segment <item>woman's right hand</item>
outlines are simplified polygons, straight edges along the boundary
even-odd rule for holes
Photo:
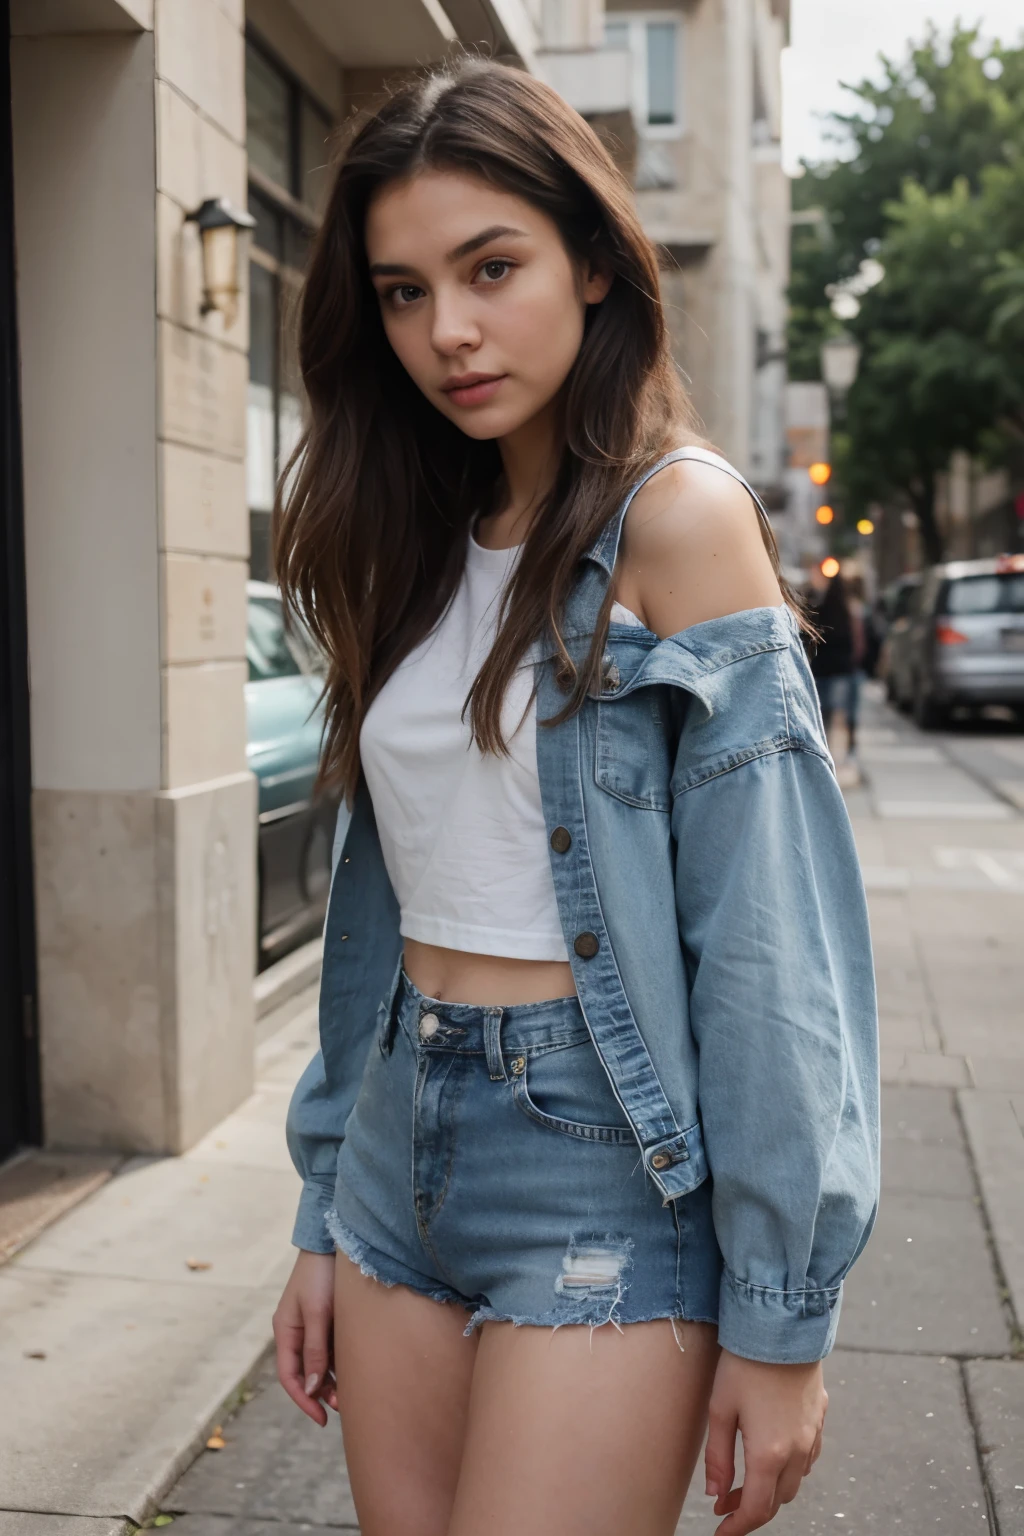
[[[325,1404],[337,1411],[336,1383],[332,1373],[335,1255],[300,1251],[273,1318],[278,1378],[285,1391],[303,1412],[323,1428],[327,1423]]]

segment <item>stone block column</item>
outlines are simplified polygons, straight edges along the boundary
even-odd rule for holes
[[[207,196],[225,195],[244,208],[246,191],[243,0],[156,0],[151,25],[121,32],[18,37],[14,62],[16,225],[19,272],[41,1034],[46,1140],[51,1145],[176,1152],[191,1144],[251,1091],[254,1046],[252,984],[255,959],[256,791],[247,766],[244,692],[248,528],[244,476],[248,302],[229,330],[218,313],[202,317],[199,236],[184,216]]]

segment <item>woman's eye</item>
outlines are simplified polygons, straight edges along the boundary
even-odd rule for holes
[[[415,285],[408,284],[398,286],[390,291],[388,296],[393,304],[399,307],[403,307],[413,302],[422,295],[423,290]]]
[[[495,258],[485,262],[480,269],[479,276],[489,282],[495,282],[505,277],[507,273],[512,268],[513,263],[504,259]]]

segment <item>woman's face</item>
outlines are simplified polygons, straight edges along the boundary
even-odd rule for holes
[[[586,306],[605,298],[611,277],[578,271],[553,221],[529,202],[465,173],[427,170],[409,180],[386,185],[371,202],[366,223],[367,254],[388,340],[400,361],[423,394],[467,435],[476,439],[504,438],[541,413],[559,393],[581,346]]]

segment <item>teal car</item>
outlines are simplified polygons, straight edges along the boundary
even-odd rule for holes
[[[314,795],[323,723],[321,662],[311,642],[285,630],[283,605],[276,586],[250,580],[248,584],[247,682],[245,690],[247,721],[247,760],[258,782],[258,907],[259,965],[261,969],[319,931],[324,919],[330,880],[330,859],[338,801]]]

